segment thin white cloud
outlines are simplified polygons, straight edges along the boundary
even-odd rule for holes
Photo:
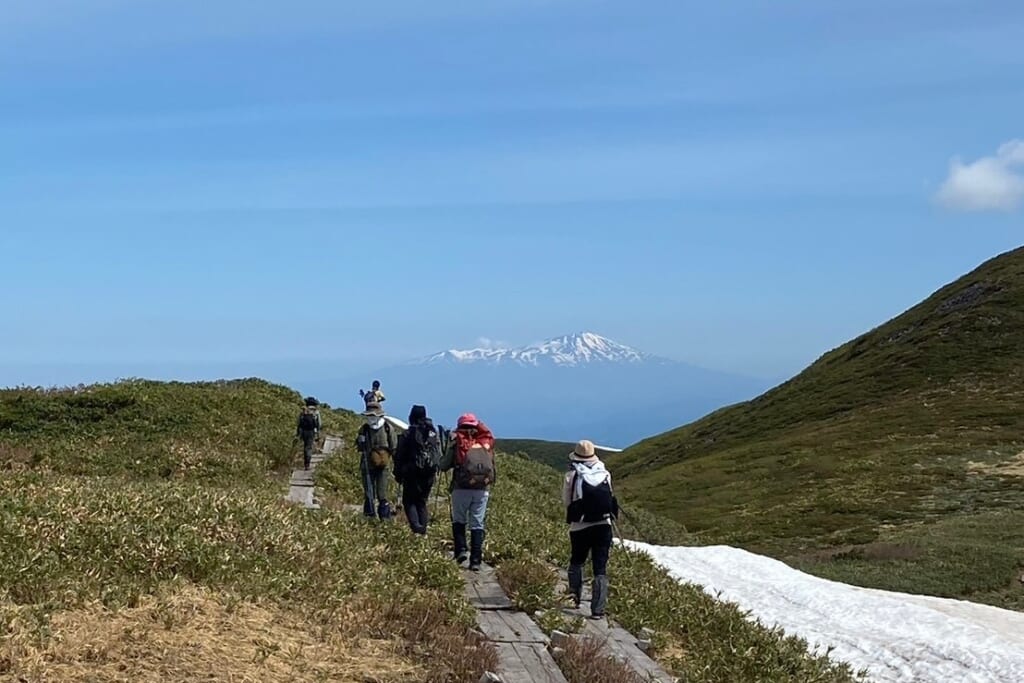
[[[488,337],[482,336],[476,340],[479,347],[487,349],[496,349],[505,348],[507,344],[501,341],[492,339]]]
[[[1020,207],[1024,201],[1024,141],[1015,139],[1001,145],[994,156],[984,157],[966,164],[956,157],[950,163],[949,175],[937,194],[937,200],[947,208],[965,211],[1011,211]]]

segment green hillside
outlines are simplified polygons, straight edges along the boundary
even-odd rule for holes
[[[288,471],[301,461],[292,441],[300,398],[294,391],[258,380],[184,384],[141,381],[49,391],[23,389],[0,392],[0,680],[35,681],[352,681],[475,683],[494,662],[494,651],[477,643],[457,566],[443,555],[450,532],[444,502],[434,501],[437,520],[426,543],[399,524],[370,523],[344,506],[360,501],[357,457],[350,452],[331,458],[315,472],[324,507],[313,514],[284,502]],[[747,621],[737,608],[714,602],[698,588],[677,583],[644,556],[616,549],[609,611],[630,628],[654,628],[658,656],[678,674],[692,681],[818,681],[844,683],[853,679],[846,669],[807,654],[805,643]],[[486,554],[523,608],[542,611],[544,628],[573,628],[558,612],[552,567],[566,564],[568,546],[559,495],[561,475],[546,466],[504,454],[492,500]],[[350,443],[359,420],[350,412],[325,410],[325,427]],[[637,508],[635,516],[645,528],[652,520]],[[678,533],[663,523],[659,534]]]
[[[568,453],[572,451],[574,444],[565,442],[560,442],[531,439],[499,439],[496,446],[505,453],[520,453],[532,460],[542,463],[559,470],[564,470],[566,466]]]
[[[994,258],[902,315],[828,353],[792,380],[749,402],[724,409],[684,427],[644,441],[627,450],[613,466],[623,492],[682,523],[708,542],[736,544],[771,554],[818,574],[865,585],[967,598],[1021,608],[1024,598],[1018,577],[1024,562],[1024,247]]]

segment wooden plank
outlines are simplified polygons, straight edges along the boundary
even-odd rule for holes
[[[495,643],[499,658],[498,673],[504,683],[568,683],[545,646],[538,644],[515,643]]]
[[[327,436],[325,438],[323,446],[321,450],[326,455],[328,455],[342,450],[344,443],[341,437],[333,436]]]
[[[611,625],[602,621],[588,619],[584,626],[584,635],[601,643],[604,647],[606,652],[622,661],[644,679],[659,683],[675,683],[676,679],[657,663],[637,647],[635,638],[627,631],[613,624]]]
[[[477,612],[477,622],[482,633],[490,640],[494,642],[517,643],[536,643],[546,645],[549,639],[533,621],[530,617],[523,613],[495,610],[483,610]]]
[[[464,572],[465,589],[464,594],[469,602],[478,609],[492,610],[503,609],[512,609],[513,605],[498,582],[495,571],[483,567],[480,572]]]
[[[531,681],[530,674],[515,647],[515,644],[509,643],[494,643],[498,656],[497,672],[504,682],[509,683],[521,681]]]
[[[568,683],[551,654],[544,646],[537,644],[529,644],[515,643],[513,647],[521,661],[525,663],[525,668],[529,676],[527,680],[539,683]]]

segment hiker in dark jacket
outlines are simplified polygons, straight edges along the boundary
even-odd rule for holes
[[[368,517],[378,517],[383,520],[389,519],[394,515],[388,499],[389,473],[396,447],[395,437],[390,424],[384,417],[385,413],[378,403],[370,403],[362,414],[366,423],[360,428],[356,440],[356,446],[360,453],[360,464],[364,493],[364,515]]]
[[[301,439],[303,443],[303,453],[304,469],[309,470],[311,459],[321,427],[321,418],[318,408],[319,402],[314,397],[307,397],[302,411],[299,416],[296,431],[296,438]]]
[[[372,403],[382,404],[387,399],[381,389],[381,384],[379,380],[374,380],[371,389],[367,391],[360,389],[360,395],[367,406]]]
[[[427,416],[426,408],[421,405],[413,405],[409,415],[409,429],[399,440],[398,449],[395,456],[394,469],[395,478],[402,487],[402,505],[412,532],[418,534],[425,535],[429,521],[428,502],[431,491],[435,483],[437,470],[441,454],[440,431]]]
[[[570,589],[576,609],[580,607],[582,593],[584,564],[589,556],[592,564],[593,580],[591,603],[591,618],[599,619],[604,616],[608,592],[607,565],[613,538],[611,525],[618,514],[618,504],[611,490],[611,475],[597,456],[594,444],[587,440],[581,440],[569,455],[569,466],[563,482],[562,502],[566,509],[566,522],[569,526],[571,556],[568,571]]]
[[[466,535],[467,526],[470,532],[469,569],[478,572],[482,563],[482,553],[485,536],[485,520],[491,487],[496,479],[496,465],[493,448],[495,440],[492,431],[471,412],[460,416],[440,469],[453,471],[451,487],[452,527],[455,560],[460,564],[467,560]]]

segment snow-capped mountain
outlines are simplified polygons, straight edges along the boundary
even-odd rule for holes
[[[469,364],[474,363],[501,364],[516,364],[524,366],[578,366],[593,363],[637,363],[648,362],[671,363],[667,360],[655,357],[592,332],[580,332],[517,348],[477,348],[461,350],[451,349],[411,362],[415,365],[429,365],[441,363]]]
[[[655,356],[591,332],[580,332],[517,348],[450,349],[388,368],[370,371],[361,377],[310,383],[309,390],[319,396],[332,397],[340,386],[364,387],[373,379],[380,379],[387,398],[385,409],[392,415],[404,420],[412,404],[423,404],[437,423],[450,427],[460,413],[472,411],[489,424],[500,438],[524,437],[568,441],[584,438],[619,448],[695,419],[722,406],[754,397],[769,387],[767,381],[699,368],[685,363]],[[349,397],[333,404],[362,407],[354,390]]]

